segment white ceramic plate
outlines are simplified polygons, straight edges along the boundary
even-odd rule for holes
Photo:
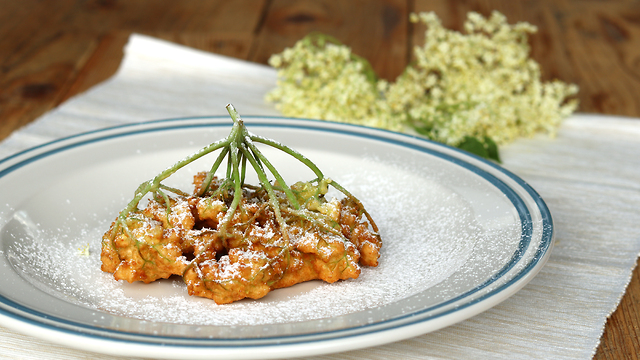
[[[252,117],[244,118],[250,131],[280,141],[304,153],[328,175],[361,199],[379,226],[384,243],[379,268],[364,268],[359,279],[330,284],[310,282],[274,291],[261,300],[245,300],[221,307],[206,299],[189,297],[179,277],[146,285],[121,283],[99,270],[100,237],[140,184],[190,153],[227,135],[232,121],[226,117],[165,120],[106,129],[66,138],[16,154],[0,161],[0,319],[3,326],[71,347],[108,354],[165,358],[266,358],[317,355],[374,346],[420,335],[457,323],[492,307],[511,296],[533,278],[547,260],[554,236],[551,214],[539,195],[520,178],[492,163],[445,146],[398,133],[336,123],[295,119]],[[313,174],[275,149],[263,149],[289,182],[311,179]],[[190,178],[195,172],[208,169],[216,156],[202,158],[170,178],[169,184],[190,191]]]

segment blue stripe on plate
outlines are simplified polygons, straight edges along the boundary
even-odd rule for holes
[[[316,120],[250,116],[243,119],[252,127],[284,128],[335,133],[389,143],[426,153],[457,165],[483,178],[502,192],[512,203],[520,218],[522,235],[518,247],[509,262],[490,279],[473,289],[445,302],[403,316],[380,322],[357,327],[316,333],[255,339],[207,339],[171,337],[129,333],[91,326],[48,315],[20,305],[0,294],[0,302],[6,307],[29,315],[24,315],[1,309],[3,315],[50,330],[111,341],[121,341],[148,345],[162,342],[163,346],[174,346],[231,348],[253,346],[281,346],[285,344],[303,344],[307,342],[316,342],[391,330],[441,317],[481,302],[510,287],[529,273],[550,248],[553,237],[553,222],[548,207],[534,189],[514,174],[495,164],[457,149],[412,136],[379,129],[373,129],[351,124],[339,124]],[[0,170],[1,177],[46,157],[93,143],[141,134],[195,128],[230,127],[229,117],[194,117],[157,120],[139,124],[129,124],[88,132],[60,139],[19,152],[0,161],[0,166],[11,161],[17,161]],[[543,223],[542,237],[534,258],[512,279],[487,293],[458,307],[428,316],[423,315],[470,296],[490,286],[507,273],[519,262],[530,244],[532,233],[532,222],[531,215],[524,202],[513,189],[495,176],[463,159],[467,157],[481,162],[513,180],[531,196],[540,211]],[[437,148],[452,150],[458,157],[440,152]],[[322,339],[306,339],[318,335],[329,336]],[[253,340],[259,340],[261,344],[249,344]],[[290,121],[294,124],[282,124],[281,120]],[[122,339],[122,335],[135,338]],[[188,345],[179,343],[188,340]]]

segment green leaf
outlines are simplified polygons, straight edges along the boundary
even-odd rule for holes
[[[486,136],[481,140],[475,137],[470,136],[466,136],[462,142],[457,145],[458,148],[464,150],[481,157],[488,159],[493,160],[499,163],[501,162],[499,155],[497,144],[490,138]]]
[[[431,139],[431,135],[432,127],[422,126],[414,126],[414,130],[419,134],[430,139]]]
[[[500,160],[498,145],[489,137],[485,136],[484,138],[485,148],[487,149],[488,157],[488,158],[493,160],[499,163],[501,163],[501,158]]]

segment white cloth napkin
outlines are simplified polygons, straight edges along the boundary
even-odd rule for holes
[[[615,309],[627,285],[640,250],[640,213],[636,210],[640,201],[640,120],[588,115],[575,115],[564,122],[557,138],[539,137],[521,140],[502,149],[504,166],[530,183],[549,205],[556,225],[556,243],[549,261],[536,278],[517,294],[494,308],[463,322],[436,332],[384,346],[318,357],[324,359],[394,359],[588,359],[592,357],[599,342],[607,316]],[[199,115],[224,115],[226,103],[232,103],[246,115],[279,115],[272,105],[263,103],[264,94],[275,85],[276,72],[268,67],[199,51],[134,34],[125,49],[125,57],[117,74],[107,81],[71,99],[26,127],[16,132],[0,144],[0,158],[56,138],[115,125],[157,119]],[[94,354],[54,345],[0,326],[0,358],[42,359],[115,359],[111,356]]]

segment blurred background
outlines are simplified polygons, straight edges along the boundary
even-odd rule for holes
[[[446,28],[460,30],[468,12],[473,10],[487,16],[494,10],[504,13],[510,23],[525,21],[538,27],[538,32],[530,36],[531,56],[541,65],[543,81],[557,79],[580,86],[578,112],[640,117],[640,1],[624,0],[539,0],[535,1],[487,0],[450,1],[446,0],[308,0],[304,1],[282,0],[185,0],[181,1],[165,0],[60,0],[54,1],[22,0],[0,0],[0,140],[69,98],[112,76],[119,66],[130,33],[144,34],[206,51],[265,64],[271,55],[282,51],[310,32],[317,31],[330,35],[352,48],[353,52],[367,59],[380,77],[393,81],[411,61],[413,46],[423,44],[425,27],[407,21],[411,12],[435,11]],[[637,268],[630,286],[617,311],[608,322],[596,359],[637,358],[640,348],[640,280]]]

